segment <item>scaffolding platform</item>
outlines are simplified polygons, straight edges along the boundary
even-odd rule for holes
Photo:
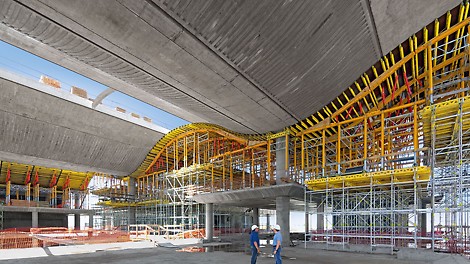
[[[416,180],[418,182],[425,182],[429,181],[431,172],[430,168],[425,166],[421,166],[417,167],[381,171],[349,175],[315,179],[307,181],[306,182],[308,188],[315,191],[320,190],[340,188],[353,187],[369,186],[371,183],[375,185],[397,183],[395,184],[412,183]]]
[[[419,112],[423,123],[423,129],[426,146],[431,146],[432,132],[433,127],[432,123],[434,122],[435,133],[435,147],[438,148],[450,145],[457,140],[457,134],[459,119],[462,119],[462,130],[467,132],[470,128],[470,116],[467,114],[470,113],[470,96],[459,98],[428,106]],[[470,137],[470,134],[462,134],[463,137]]]

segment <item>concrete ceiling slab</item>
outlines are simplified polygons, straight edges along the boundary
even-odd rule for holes
[[[4,40],[98,81],[102,83],[192,122],[211,122],[242,133],[261,133],[279,130],[311,115],[338,96],[385,53],[392,49],[412,34],[459,3],[459,1],[406,1],[364,0],[342,1],[228,1],[112,0],[108,1],[8,0],[0,3],[0,36]]]
[[[456,0],[445,0],[447,1],[435,0],[418,1],[412,0],[369,0],[381,46],[385,55],[392,50],[399,44],[407,40],[413,34],[417,32],[443,14],[448,10],[450,10],[463,2]]]
[[[59,168],[77,171],[89,171],[105,173],[121,176],[129,175],[138,167],[155,144],[164,134],[95,110],[90,107],[86,107],[40,91],[25,85],[28,81],[18,75],[16,80],[0,78],[0,149],[0,160],[8,161],[54,168]],[[54,89],[36,82],[36,86],[45,86],[44,89]]]

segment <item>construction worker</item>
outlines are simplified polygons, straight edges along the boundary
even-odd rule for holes
[[[275,225],[272,227],[273,233],[274,231],[273,246],[273,254],[275,259],[275,263],[278,264],[282,264],[281,253],[282,236],[280,232],[281,228],[279,225]]]
[[[258,232],[259,232],[259,227],[256,225],[252,225],[251,229],[250,240],[250,245],[252,253],[251,262],[251,264],[256,264],[258,254],[260,254],[261,253],[260,248],[260,244]]]

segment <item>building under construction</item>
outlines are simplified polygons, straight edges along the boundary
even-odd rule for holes
[[[246,233],[252,224],[257,224],[268,230],[273,222],[285,227],[281,231],[284,238],[290,238],[290,211],[302,212],[305,217],[302,235],[306,247],[342,250],[380,251],[392,254],[403,248],[421,248],[431,251],[470,255],[470,82],[469,5],[466,1],[430,23],[383,56],[332,100],[307,117],[282,129],[264,133],[249,133],[215,124],[196,122],[172,130],[161,137],[136,169],[126,175],[103,170],[85,171],[20,162],[5,158],[0,162],[0,192],[3,205],[0,210],[0,244],[3,248],[40,246],[44,243],[61,244],[108,240],[121,241],[152,233],[165,234],[173,239],[203,238],[207,241],[230,234]],[[45,77],[40,81],[51,89],[60,89],[60,82]],[[77,229],[73,234],[65,229],[47,229],[51,227],[68,227],[71,214]],[[89,234],[81,235],[85,218]],[[44,234],[70,234],[59,239]],[[283,241],[287,246],[294,238]],[[83,237],[73,242],[72,236]]]

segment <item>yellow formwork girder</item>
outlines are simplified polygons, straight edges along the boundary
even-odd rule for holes
[[[315,179],[306,181],[306,184],[309,189],[317,191],[322,190],[349,187],[355,187],[368,186],[371,184],[389,184],[393,183],[395,184],[412,183],[416,176],[416,181],[421,182],[429,181],[431,172],[430,167],[424,166],[417,167],[399,169],[379,171],[375,172],[354,174],[350,175]]]

